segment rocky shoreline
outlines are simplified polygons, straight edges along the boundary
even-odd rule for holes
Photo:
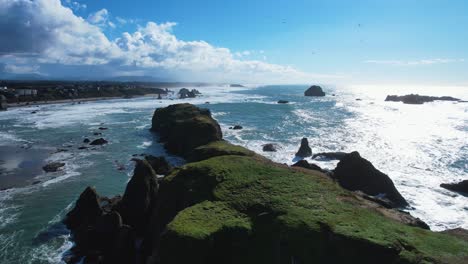
[[[166,168],[163,158],[137,159],[134,173],[122,197],[107,198],[99,196],[91,186],[82,193],[75,206],[63,221],[71,231],[75,244],[72,257],[65,260],[69,263],[76,263],[84,258],[84,263],[321,263],[465,263],[468,259],[468,242],[464,230],[443,234],[430,231],[422,221],[394,208],[407,205],[406,201],[398,192],[389,178],[356,152],[340,155],[340,162],[334,171],[326,173],[313,166],[289,166],[273,162],[245,148],[233,145],[223,140],[220,127],[209,111],[189,104],[178,104],[156,110],[152,120],[152,131],[156,132],[168,151],[185,158],[189,163],[179,168]],[[163,172],[166,176],[158,178],[155,171]]]

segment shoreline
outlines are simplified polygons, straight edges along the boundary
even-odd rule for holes
[[[41,101],[29,102],[11,103],[7,104],[8,108],[14,108],[29,107],[43,105],[61,104],[72,103],[77,103],[90,102],[107,100],[120,99],[130,99],[146,97],[158,96],[158,94],[145,94],[147,95],[135,96],[134,96],[130,98],[125,98],[121,96],[109,97],[92,97],[88,98],[68,99],[64,99],[49,101]]]

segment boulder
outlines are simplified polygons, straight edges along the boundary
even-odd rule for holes
[[[136,232],[141,234],[145,230],[151,211],[151,209],[155,204],[158,191],[158,182],[156,174],[150,164],[145,160],[133,159],[136,163],[133,176],[127,185],[126,189],[119,206],[119,211],[125,224],[135,228]]]
[[[275,152],[277,151],[276,146],[275,144],[269,143],[267,144],[266,144],[262,146],[264,148],[262,148],[264,152]]]
[[[222,139],[222,133],[219,124],[212,118],[209,110],[200,108],[190,104],[177,104],[162,108],[156,109],[152,121],[152,126],[151,131],[159,133],[160,139],[164,144],[167,150],[171,153],[187,157],[191,151],[197,147]]]
[[[361,191],[368,195],[375,196],[382,196],[392,202],[391,206],[396,207],[403,207],[408,205],[407,201],[402,196],[395,187],[393,181],[388,176],[377,169],[367,160],[361,157],[358,152],[352,152],[341,159],[334,171],[334,176],[342,187],[349,190],[354,191],[360,190]]]
[[[168,175],[173,168],[172,167],[167,161],[164,156],[162,156],[156,157],[151,155],[147,155],[146,154],[145,159],[151,166],[157,175]]]
[[[444,183],[440,185],[440,187],[456,192],[458,192],[468,195],[468,180],[466,180],[456,183]]]
[[[307,138],[303,138],[301,141],[301,144],[299,149],[297,153],[296,154],[297,157],[303,157],[301,158],[312,156],[312,150],[309,145],[308,140]]]
[[[57,171],[64,166],[65,166],[65,163],[61,162],[52,162],[48,164],[42,167],[45,172],[55,172]]]
[[[290,102],[286,100],[280,100],[276,103],[281,104],[287,104]]]
[[[410,94],[408,95],[401,96],[393,95],[388,95],[385,100],[386,101],[402,102],[405,104],[422,104],[426,102],[441,101],[461,101],[461,99],[456,98],[448,96],[437,97],[431,96],[427,96],[416,94]]]
[[[108,143],[108,141],[102,138],[98,138],[100,139],[93,140],[90,144],[91,145],[103,145]]]
[[[108,130],[108,128],[104,127],[100,127],[97,129],[102,130]]]
[[[322,88],[320,86],[316,85],[312,85],[311,87],[307,89],[304,93],[305,96],[325,96],[325,92],[323,92]]]
[[[64,224],[72,231],[77,229],[82,226],[86,227],[90,225],[94,225],[98,217],[100,217],[103,213],[103,212],[99,204],[99,197],[95,189],[91,187],[87,187],[80,196],[77,201],[74,208],[67,214],[64,220]]]
[[[236,125],[230,128],[231,129],[236,130],[240,130],[244,128],[243,127],[239,125]]]
[[[83,140],[83,143],[90,143],[90,139],[86,138]]]

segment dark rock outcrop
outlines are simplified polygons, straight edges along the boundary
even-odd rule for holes
[[[133,159],[136,163],[133,176],[127,185],[126,189],[121,201],[119,211],[126,224],[133,227],[139,234],[145,230],[147,222],[150,216],[150,210],[155,202],[156,200],[158,189],[158,183],[156,175],[150,164],[145,160]]]
[[[323,92],[322,88],[320,86],[316,85],[312,85],[311,87],[307,89],[304,93],[305,96],[325,96],[325,92]]]
[[[199,146],[222,139],[222,133],[219,124],[212,118],[209,110],[200,108],[189,104],[176,104],[163,108],[156,109],[153,116],[151,130],[159,133],[160,139],[164,144],[167,150],[172,153],[186,157],[192,150]]]
[[[444,183],[440,185],[440,187],[456,192],[458,192],[463,193],[466,197],[468,194],[468,180],[466,180],[456,183]]]
[[[65,166],[65,163],[61,162],[52,162],[48,164],[42,167],[45,172],[55,172],[57,171],[64,166]]]
[[[156,157],[151,155],[147,155],[146,154],[145,159],[151,166],[157,175],[168,175],[173,168],[172,167],[167,161],[164,156],[162,156]]]
[[[301,144],[299,149],[297,153],[296,154],[297,157],[308,157],[312,156],[312,150],[309,145],[308,140],[307,138],[303,138],[301,141]]]
[[[290,102],[286,100],[280,100],[276,103],[281,104],[287,104]]]
[[[393,207],[399,207],[408,206],[407,202],[395,187],[392,180],[385,174],[378,170],[367,160],[361,157],[358,152],[352,152],[341,159],[334,171],[334,176],[342,187],[349,190],[354,191],[360,190],[366,194],[373,196],[378,196],[382,195],[391,202]]]
[[[321,152],[323,153],[318,153],[313,155],[312,158],[314,159],[320,157],[322,157],[326,159],[333,160],[340,160],[345,157],[348,153],[342,152]]]
[[[67,214],[64,223],[67,227],[69,229],[73,231],[81,227],[85,228],[90,225],[94,225],[98,217],[100,217],[103,213],[103,212],[99,204],[99,197],[95,189],[91,187],[87,187],[80,196],[77,201],[74,208]]]
[[[108,143],[108,141],[103,138],[99,138],[99,139],[94,140],[89,144],[92,145],[103,145]]]
[[[326,171],[322,169],[322,168],[315,164],[311,163],[310,163],[306,160],[301,160],[292,165],[292,167],[299,167],[311,170],[316,170],[322,172],[326,172]]]
[[[431,96],[426,96],[415,94],[411,94],[402,96],[392,95],[388,95],[385,100],[386,101],[402,102],[405,104],[422,104],[426,102],[441,101],[461,101],[460,99],[448,96],[437,97]]]
[[[266,144],[262,146],[262,150],[265,152],[276,152],[277,150],[277,148],[275,144],[269,143],[267,144]]]
[[[83,143],[90,143],[90,139],[86,138],[83,140]]]
[[[183,88],[179,90],[178,94],[180,99],[191,98],[195,98],[196,96],[202,94],[196,89],[188,90],[187,88]]]
[[[239,125],[236,125],[230,128],[231,129],[236,130],[240,130],[244,128],[243,127]]]

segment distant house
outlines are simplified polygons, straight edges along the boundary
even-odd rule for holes
[[[21,88],[17,88],[19,89],[15,89],[15,94],[18,96],[30,96],[34,97],[37,96],[37,90],[35,89]]]
[[[7,100],[5,96],[4,95],[0,95],[0,111],[7,110]]]

